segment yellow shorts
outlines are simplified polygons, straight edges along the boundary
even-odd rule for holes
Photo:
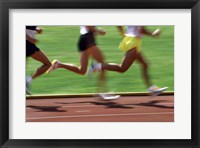
[[[131,49],[136,48],[137,52],[140,52],[142,43],[141,38],[134,37],[128,36],[124,37],[124,38],[121,42],[119,46],[120,49],[125,52]]]

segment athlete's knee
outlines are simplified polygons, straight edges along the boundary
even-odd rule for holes
[[[85,75],[87,71],[87,69],[80,69],[80,73],[81,75]]]
[[[53,64],[49,61],[44,64],[48,67],[49,67]]]
[[[123,73],[127,71],[127,68],[120,68],[120,71],[118,72]]]

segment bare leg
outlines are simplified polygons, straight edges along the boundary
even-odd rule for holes
[[[40,52],[37,52],[31,56],[32,58],[42,63],[43,63],[43,65],[37,69],[37,71],[32,75],[32,79],[34,79],[39,76],[46,72],[49,68],[51,65],[51,63],[46,55],[43,51],[38,51]]]
[[[80,67],[77,66],[72,64],[66,63],[61,63],[59,62],[57,66],[57,68],[63,68],[69,70],[78,74],[84,75],[86,73],[89,59],[90,55],[92,55],[95,60],[99,61],[97,62],[102,62],[103,60],[100,50],[95,46],[92,47],[80,53]]]
[[[103,64],[103,69],[105,69],[111,71],[116,71],[122,73],[123,73],[128,70],[133,63],[137,56],[137,52],[136,49],[132,49],[127,51],[125,56],[122,60],[122,61],[120,65],[118,64],[111,63],[107,64]]]
[[[96,60],[96,61],[100,63],[104,63],[104,59],[103,55],[101,51],[97,46],[94,46],[90,48],[86,51]],[[99,78],[98,87],[99,85],[98,90],[99,88],[98,92],[102,92],[106,91],[105,80],[106,82],[105,77],[105,71],[103,70],[101,70],[99,76]]]
[[[140,65],[141,63],[142,71],[143,78],[145,82],[147,87],[153,86],[152,85],[151,81],[150,83],[150,78],[148,72],[148,65],[146,61],[142,55],[141,51],[140,54],[139,52],[137,56],[137,60],[139,63]]]
[[[104,63],[104,59],[103,55],[100,50],[97,46],[94,46],[88,49],[88,53],[98,62],[100,63]],[[104,75],[104,71],[103,69],[100,73],[100,79],[103,80],[105,79]]]
[[[86,73],[88,64],[89,56],[87,52],[88,51],[84,51],[80,53],[80,67],[74,66],[76,65],[65,63],[60,63],[58,64],[58,68],[63,68],[69,70],[78,74],[83,75]]]

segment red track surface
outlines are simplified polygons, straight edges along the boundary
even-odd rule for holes
[[[100,99],[96,97],[69,98],[64,98],[42,99],[27,99],[26,104],[26,121],[29,122],[174,122],[174,96],[159,96],[155,97],[145,96],[121,96],[118,100],[106,101]]]

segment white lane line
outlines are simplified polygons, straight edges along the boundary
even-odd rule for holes
[[[44,117],[40,117],[26,118],[27,119],[35,120],[40,119],[46,119],[61,118],[73,118],[88,117],[102,117],[117,116],[129,116],[144,115],[163,115],[174,114],[174,112],[161,112],[159,113],[137,113],[121,114],[105,114],[89,115],[81,115],[65,116],[58,116]]]
[[[75,111],[78,112],[90,112],[90,110],[81,110],[79,111]]]
[[[89,107],[95,107],[98,105],[83,105],[81,106],[60,106],[60,108],[76,108]],[[158,104],[154,104],[157,105],[174,105],[174,103],[156,103]],[[141,105],[125,105],[128,106],[136,106],[140,107],[140,106]],[[27,107],[27,109],[33,109],[31,107]],[[141,106],[142,107],[143,107],[145,106]],[[122,105],[123,105],[123,104],[122,103]],[[102,104],[102,106],[103,106],[103,105]]]

